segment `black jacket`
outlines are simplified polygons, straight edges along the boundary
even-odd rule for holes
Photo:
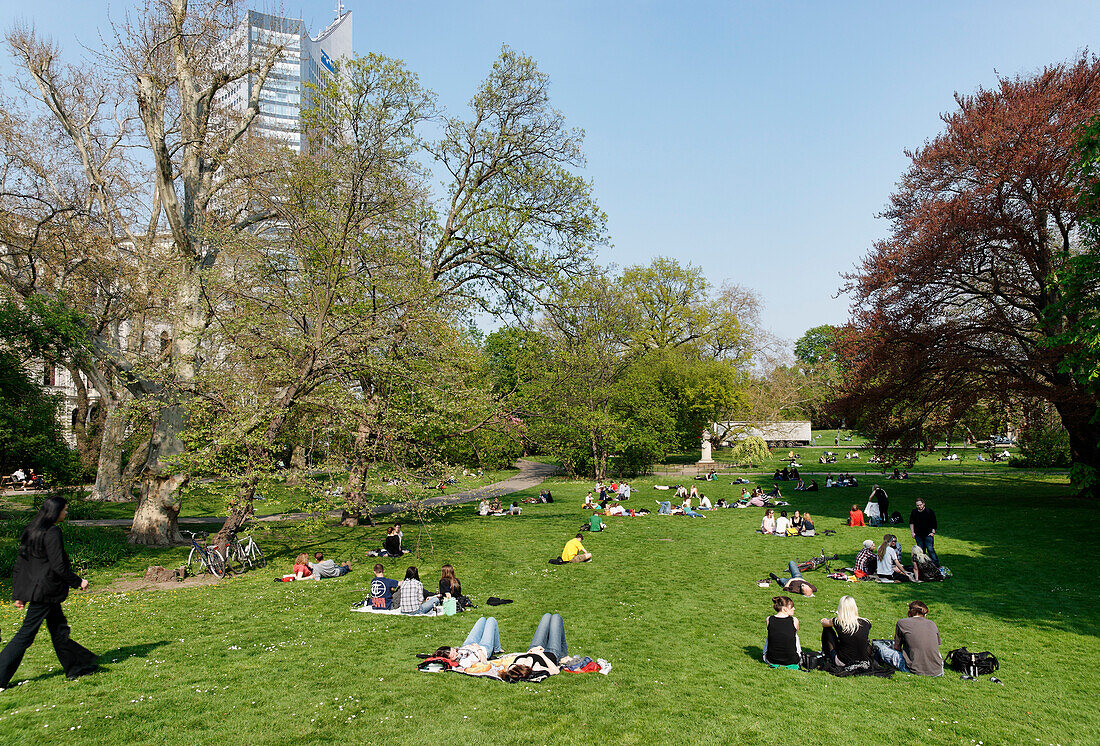
[[[70,588],[79,588],[83,580],[73,572],[65,549],[61,529],[55,525],[48,529],[43,538],[42,546],[34,548],[25,543],[20,546],[13,573],[13,599],[26,602],[59,603],[66,599]]]

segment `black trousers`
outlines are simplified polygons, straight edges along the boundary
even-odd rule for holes
[[[56,654],[66,674],[70,676],[80,673],[94,665],[98,656],[70,639],[70,629],[60,603],[49,603],[29,602],[26,608],[26,613],[22,626],[0,653],[0,688],[7,688],[15,674],[27,650],[33,642],[43,622],[47,625]]]

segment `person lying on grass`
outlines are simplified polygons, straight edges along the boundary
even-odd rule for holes
[[[707,517],[704,515],[696,511],[691,508],[691,497],[689,496],[684,499],[682,506],[683,515],[691,517]]]
[[[763,653],[763,661],[774,668],[782,668],[798,669],[801,658],[801,649],[798,635],[799,621],[794,615],[794,602],[789,596],[777,596],[772,598],[775,614],[766,618],[766,627],[767,633]]]
[[[437,649],[434,657],[444,658],[457,663],[459,668],[468,668],[479,663],[487,664],[491,657],[501,651],[498,621],[493,617],[481,617],[475,623],[462,645],[458,647],[444,646]]]
[[[311,566],[312,571],[311,575],[314,580],[330,578],[337,578],[347,574],[351,571],[350,562],[346,561],[338,565],[331,559],[325,559],[321,551],[316,551],[314,557],[315,562]]]
[[[479,673],[492,672],[505,681],[538,680],[560,672],[559,662],[569,654],[562,617],[557,614],[545,613],[541,619],[527,652],[515,656],[506,668],[497,668],[499,662],[490,663],[491,656],[500,651],[500,639],[498,621],[492,617],[478,619],[461,647],[444,646],[436,650],[434,656],[452,661],[459,670]]]
[[[769,576],[785,590],[791,593],[807,596],[813,596],[818,588],[803,579],[796,562],[792,560],[789,563],[790,578],[781,578],[773,573],[769,573]]]
[[[592,558],[592,554],[586,551],[581,542],[582,534],[578,533],[575,538],[570,540],[565,546],[561,555],[562,562],[570,562],[577,563],[590,561]]]

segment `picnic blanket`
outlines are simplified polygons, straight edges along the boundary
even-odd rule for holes
[[[444,615],[443,609],[437,606],[427,613],[423,614],[402,614],[400,610],[395,608],[388,609],[376,608],[369,604],[365,605],[358,605],[351,607],[351,611],[355,612],[359,612],[416,617],[431,617]]]

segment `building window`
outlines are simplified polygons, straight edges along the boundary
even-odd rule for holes
[[[43,385],[48,386],[55,386],[55,375],[54,366],[51,364],[46,364],[44,368],[43,377]]]

